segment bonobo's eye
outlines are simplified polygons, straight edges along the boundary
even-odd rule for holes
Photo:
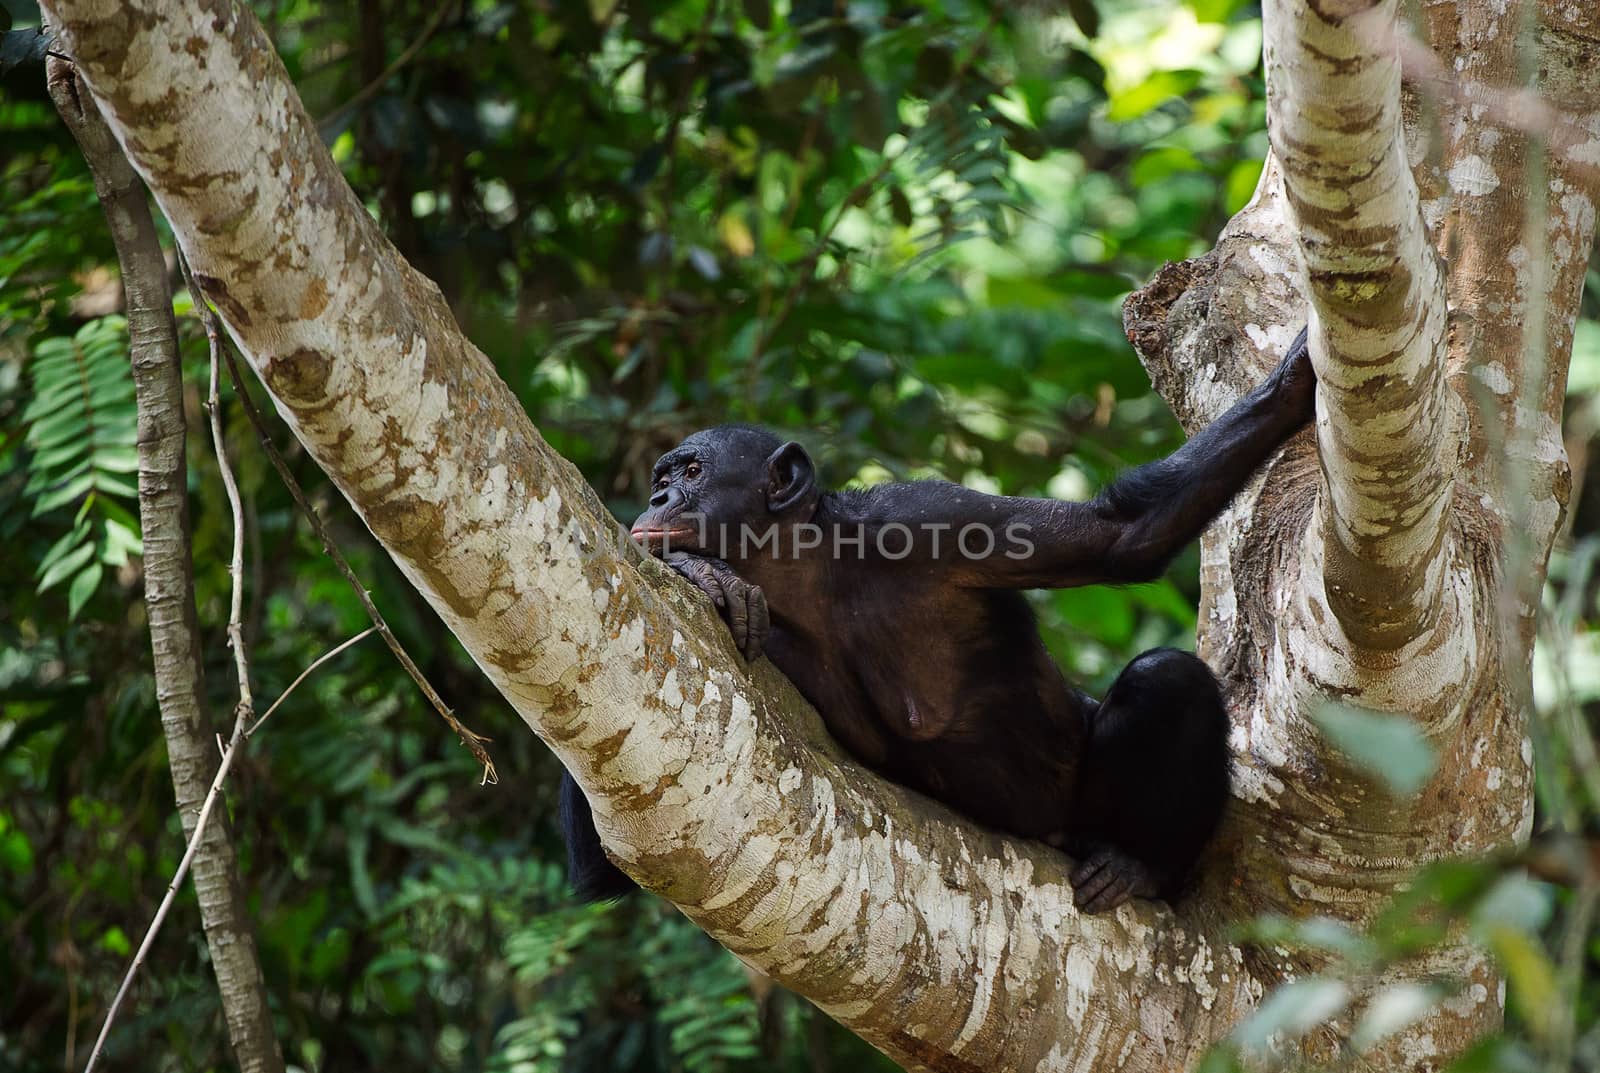
[[[698,461],[690,461],[685,468],[684,474],[686,478],[691,479],[698,477],[700,475],[702,467]]]
[[[662,475],[653,481],[652,488],[658,490],[666,488],[671,481],[667,475]]]

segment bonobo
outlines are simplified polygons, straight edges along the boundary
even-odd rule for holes
[[[1171,897],[1218,824],[1228,793],[1227,717],[1215,677],[1198,657],[1172,649],[1153,649],[1132,660],[1098,701],[1068,683],[1043,645],[1022,589],[1150,581],[1215,518],[1263,461],[1313,416],[1315,380],[1302,332],[1270,377],[1174,454],[1124,473],[1089,503],[993,496],[941,481],[888,484],[858,491],[823,491],[805,449],[753,427],[723,426],[693,434],[655,463],[649,508],[635,521],[632,535],[713,598],[747,659],[765,653],[819,711],[828,729],[858,761],[1000,832],[1062,844],[1076,859],[1070,876],[1078,906],[1095,913],[1134,897]],[[570,776],[563,783],[562,808],[576,890],[588,897],[618,896],[633,886],[601,850],[586,800]]]

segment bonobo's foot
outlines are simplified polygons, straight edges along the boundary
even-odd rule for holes
[[[760,657],[768,635],[770,623],[767,604],[762,589],[745,581],[726,563],[719,559],[679,551],[667,553],[663,561],[709,596],[727,623],[736,646],[748,662]]]
[[[1070,875],[1076,906],[1083,912],[1094,914],[1110,911],[1133,897],[1155,898],[1161,889],[1153,873],[1147,865],[1115,848],[1102,845],[1092,849],[1079,858]]]

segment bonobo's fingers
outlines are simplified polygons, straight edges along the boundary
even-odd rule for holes
[[[685,552],[672,552],[665,557],[665,562],[710,597],[728,625],[735,645],[749,662],[761,655],[769,630],[769,617],[764,595],[759,588],[746,582],[727,564],[721,560]]]
[[[759,586],[749,585],[746,592],[746,597],[748,624],[745,642],[741,647],[747,662],[753,662],[762,654],[770,628],[769,612],[764,594]]]
[[[1316,376],[1309,355],[1307,326],[1299,332],[1274,371],[1271,378],[1275,390],[1284,403],[1302,412],[1305,420],[1311,420],[1315,413],[1315,398]]]
[[[750,587],[729,571],[725,576],[719,571],[719,580],[727,597],[724,614],[736,647],[743,653],[748,639],[749,622],[748,615],[748,604],[745,597],[745,590]]]
[[[747,582],[725,563],[713,559],[713,569],[727,598],[725,613],[735,644],[749,663],[759,657],[765,645],[770,623],[764,594],[760,588]]]
[[[727,601],[721,581],[714,568],[715,560],[685,552],[670,552],[662,559],[665,563],[711,598],[715,606],[720,609],[726,607]]]
[[[1147,866],[1114,848],[1102,847],[1092,852],[1075,866],[1070,876],[1076,905],[1083,912],[1094,914],[1110,911],[1133,897],[1156,897],[1158,888]]]

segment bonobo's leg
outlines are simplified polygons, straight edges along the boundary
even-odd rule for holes
[[[1227,717],[1218,685],[1207,665],[1193,655],[1172,649],[1153,649],[1129,662],[1091,717],[1090,737],[1083,764],[1072,848],[1080,855],[1072,876],[1078,906],[1089,912],[1107,911],[1130,897],[1170,897],[1193,866],[1220,820],[1228,794]]]
[[[614,865],[606,855],[594,825],[591,808],[584,794],[570,773],[563,771],[559,800],[559,818],[568,853],[569,883],[582,901],[589,902],[620,898],[638,889],[634,881]]]
[[[593,822],[591,807],[581,789],[569,773],[564,771],[559,794],[559,817],[568,852],[569,882],[582,901],[595,901],[619,898],[637,889],[637,885],[607,858]],[[705,592],[728,622],[736,645],[748,661],[760,656],[770,630],[766,601],[760,588],[744,582],[724,561],[677,551],[665,556],[666,563]]]

